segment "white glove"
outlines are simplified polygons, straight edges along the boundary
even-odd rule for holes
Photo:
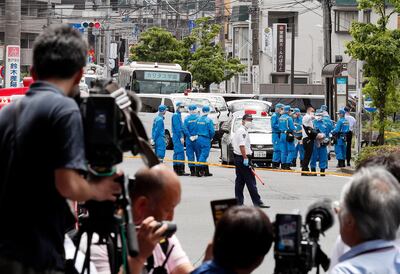
[[[155,144],[154,140],[152,139],[151,138],[150,143],[153,147]]]
[[[193,135],[195,136],[191,136],[189,139],[192,141],[195,141],[198,137],[198,135]]]
[[[182,144],[183,146],[184,144],[184,140],[183,136],[180,140]]]

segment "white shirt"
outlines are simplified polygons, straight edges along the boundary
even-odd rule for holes
[[[314,128],[313,121],[313,119],[311,115],[307,113],[306,116],[305,114],[302,120],[302,125],[305,125],[303,126]],[[302,134],[303,138],[307,138],[308,136],[304,129],[304,127],[302,127]]]
[[[234,154],[238,155],[242,155],[240,150],[240,146],[245,146],[246,155],[251,155],[252,153],[250,139],[249,134],[246,128],[242,125],[235,131],[232,141],[233,150]]]
[[[354,131],[354,127],[356,123],[356,119],[352,116],[350,114],[346,113],[345,115],[345,119],[349,122],[349,129],[350,131]]]

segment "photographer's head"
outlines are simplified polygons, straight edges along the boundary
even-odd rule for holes
[[[166,166],[161,164],[151,168],[145,167],[139,170],[135,175],[136,180],[134,185],[129,185],[129,192],[132,202],[132,206],[135,223],[141,223],[146,217],[153,216],[158,221],[166,220],[171,221],[173,220],[174,212],[175,207],[179,204],[181,197],[181,188],[179,178],[176,174]]]
[[[256,207],[236,206],[227,210],[219,221],[216,228],[213,241],[213,256],[215,261],[224,268],[228,269],[240,274],[250,273],[261,264],[265,256],[269,250],[273,241],[272,226],[269,219],[265,213]]]
[[[372,168],[362,168],[355,174],[350,182],[343,189],[339,213],[340,229],[340,233],[344,243],[351,247],[366,241],[376,240],[380,239],[385,240],[394,240],[396,236],[396,232],[400,224],[400,185],[393,175],[381,167],[374,167]]]
[[[47,81],[56,85],[65,92],[66,95],[73,97],[75,92],[79,91],[79,83],[83,73],[83,69],[86,64],[87,50],[87,46],[80,33],[76,30],[67,25],[53,25],[48,28],[36,38],[33,48],[33,64],[30,72],[35,80]]]

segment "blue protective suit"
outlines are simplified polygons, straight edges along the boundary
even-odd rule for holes
[[[197,145],[197,141],[192,141],[189,139],[191,136],[195,136],[197,133],[197,120],[200,116],[197,114],[191,114],[185,118],[183,128],[185,137],[186,149],[186,154],[188,161],[190,161],[194,162],[197,158],[197,162],[199,159],[199,151]],[[196,165],[190,163],[187,165],[191,166],[195,166]]]
[[[345,160],[346,158],[346,135],[349,131],[349,122],[344,118],[346,117],[341,117],[337,122],[336,127],[333,129],[332,134],[337,134],[337,140],[335,145],[335,149],[336,159],[339,160]]]
[[[302,138],[302,116],[300,115],[299,117],[293,118],[293,122],[296,130],[294,131],[295,141],[295,148],[291,157],[292,161],[296,161],[299,154],[300,157],[300,161],[302,161],[304,158],[304,148],[302,143],[299,142],[301,141],[295,138],[297,137]]]
[[[286,164],[291,164],[292,162],[292,157],[294,149],[294,142],[287,142],[286,139],[287,134],[285,132],[290,131],[294,132],[296,130],[294,126],[293,120],[286,112],[279,117],[279,129],[281,133],[280,136],[280,141],[281,159],[281,163]]]
[[[153,122],[152,133],[152,138],[154,142],[155,146],[155,153],[159,159],[164,159],[166,150],[165,132],[164,123],[164,117],[160,115],[157,115],[154,120]]]
[[[177,111],[172,115],[171,123],[172,127],[172,140],[174,148],[173,160],[185,160],[184,147],[184,146],[181,141],[181,138],[184,138],[184,133],[181,112]],[[184,163],[176,162],[174,162],[173,165],[184,165]]]
[[[214,125],[212,120],[205,115],[202,116],[197,119],[197,130],[196,128],[197,134],[195,135],[198,135],[197,144],[199,148],[199,157],[198,161],[201,162],[207,162],[209,155],[211,147],[211,143],[215,133]]]
[[[314,143],[313,152],[311,157],[310,166],[313,169],[317,168],[316,167],[316,162],[319,161],[319,168],[322,169],[326,169],[328,166],[328,154],[327,147],[322,141],[321,143],[315,140]],[[314,120],[314,128],[319,130],[319,132],[325,134],[325,138],[329,138],[329,137],[331,130],[329,123],[327,123],[327,121],[322,118],[321,120]]]
[[[273,155],[272,162],[279,163],[281,162],[281,158],[280,139],[279,120],[280,114],[275,112],[271,117],[271,127],[272,135],[273,151]]]

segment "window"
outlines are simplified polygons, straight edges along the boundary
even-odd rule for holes
[[[356,10],[350,10],[352,11],[346,10],[335,10],[335,32],[338,33],[342,32],[343,33],[349,33],[350,28],[353,21],[357,21],[358,19],[358,11]],[[369,23],[370,23],[370,11],[364,11],[364,22]]]
[[[5,35],[5,33],[4,32],[0,32],[0,45],[4,45]]]
[[[161,102],[161,98],[143,97],[139,98],[141,99],[142,107],[141,112],[154,113],[158,112],[158,107],[160,106]]]
[[[172,102],[171,99],[166,99],[165,98],[164,103],[167,107],[168,111],[173,112],[174,112],[174,107]]]
[[[292,32],[292,25],[294,22],[295,28],[295,36],[298,36],[298,13],[296,12],[283,12],[272,11],[268,12],[268,26],[272,28],[273,24],[280,23],[287,24],[287,32],[290,33]]]
[[[21,48],[33,48],[33,43],[35,39],[38,35],[39,34],[33,33],[21,33]]]

